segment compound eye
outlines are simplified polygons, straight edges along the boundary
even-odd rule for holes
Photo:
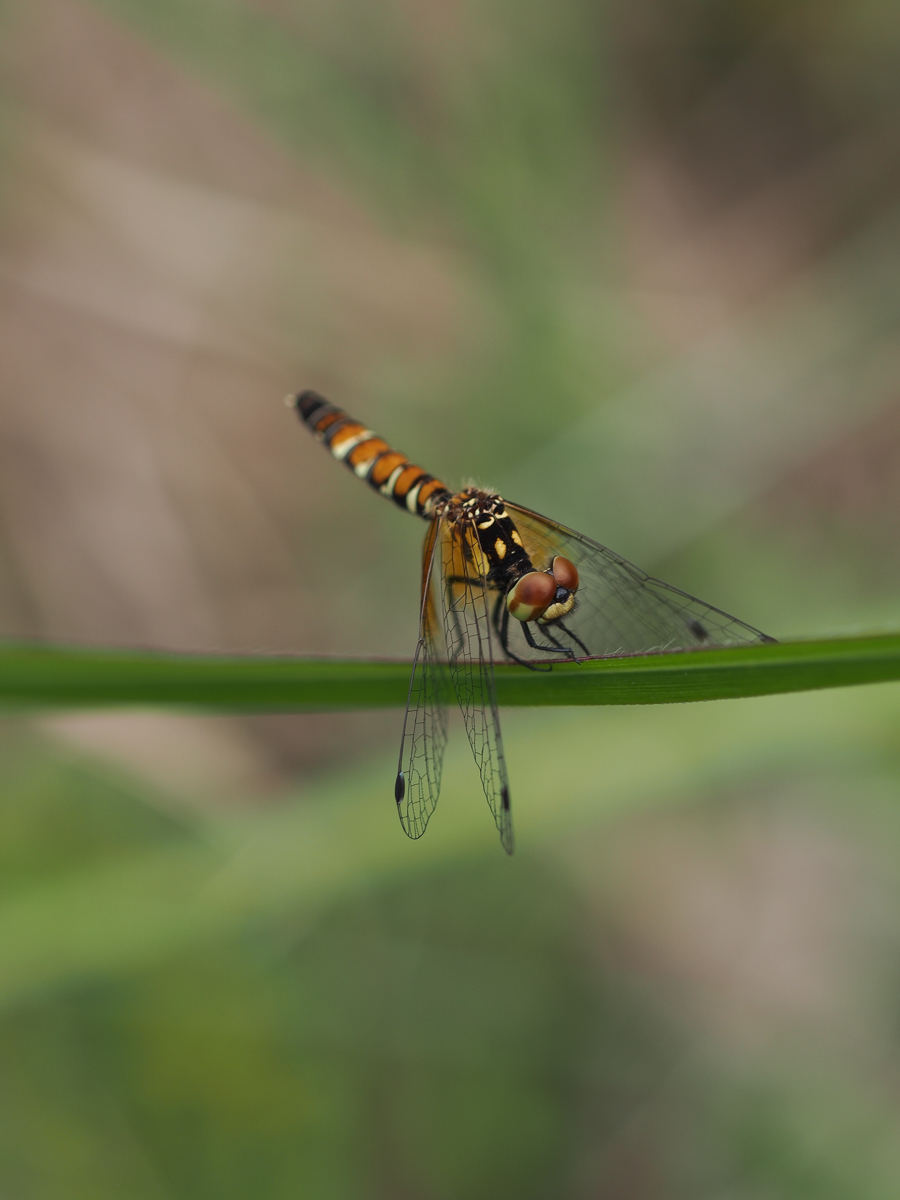
[[[558,584],[554,576],[544,572],[530,572],[521,578],[507,595],[506,602],[510,614],[518,620],[524,622],[534,620],[539,617],[554,599]]]
[[[557,585],[565,588],[571,592],[575,592],[579,585],[579,577],[577,569],[573,563],[565,558],[558,556],[553,559],[551,570]]]

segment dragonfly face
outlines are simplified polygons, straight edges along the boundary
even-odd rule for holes
[[[775,640],[718,609],[652,577],[597,542],[493,493],[470,487],[456,494],[360,423],[312,391],[287,398],[316,438],[377,492],[430,523],[424,544],[419,633],[402,736],[395,796],[402,825],[409,837],[421,837],[437,802],[447,730],[447,703],[455,695],[504,848],[512,854],[513,837],[508,784],[494,684],[493,661],[504,658],[532,670],[551,670],[553,660],[578,661],[588,658],[770,641]]]

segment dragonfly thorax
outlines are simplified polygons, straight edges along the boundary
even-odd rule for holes
[[[476,488],[469,488],[438,502],[435,516],[447,521],[457,530],[466,549],[466,556],[477,574],[484,576],[488,586],[504,595],[510,615],[522,622],[538,621],[545,625],[560,619],[574,609],[578,578],[577,568],[566,559],[557,556],[546,570],[539,570],[529,554],[502,497]]]
[[[505,594],[523,576],[536,569],[524,546],[520,535],[501,496],[475,488],[467,488],[438,504],[435,511],[436,516],[449,524],[465,549],[465,555],[477,575],[484,576],[489,587]]]

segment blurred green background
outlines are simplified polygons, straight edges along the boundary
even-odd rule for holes
[[[5,0],[0,9],[0,635],[176,649],[408,656],[414,644],[421,525],[376,500],[319,450],[280,403],[286,391],[316,386],[453,485],[473,478],[574,527],[777,637],[896,628],[900,583],[900,16],[880,0],[649,0],[603,5],[581,0]],[[390,799],[401,714],[218,717],[154,712],[54,714],[0,724],[0,1194],[13,1200],[167,1198],[759,1200],[896,1197],[900,1157],[900,686],[653,709],[516,711],[503,714],[520,846],[511,862],[500,852],[461,727],[454,726],[440,807],[423,842],[403,838]]]

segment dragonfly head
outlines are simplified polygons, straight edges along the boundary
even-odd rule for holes
[[[567,559],[557,556],[547,572],[530,572],[520,578],[506,596],[507,607],[511,615],[522,622],[540,620],[544,623],[558,619],[573,610],[579,579],[576,567]]]

